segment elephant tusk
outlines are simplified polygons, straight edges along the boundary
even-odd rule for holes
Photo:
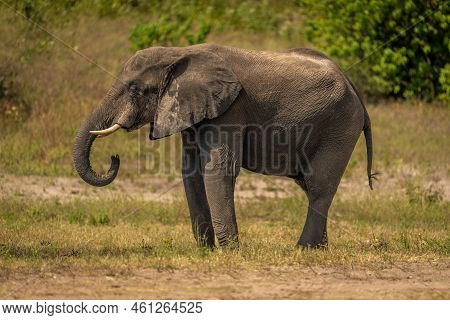
[[[103,130],[93,131],[89,131],[91,134],[96,135],[100,137],[104,137],[113,133],[121,128],[122,127],[118,124],[115,124],[109,128]]]

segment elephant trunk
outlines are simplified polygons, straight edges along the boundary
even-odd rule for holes
[[[85,120],[76,137],[73,149],[73,159],[75,168],[80,177],[86,182],[91,185],[99,187],[105,186],[111,183],[115,178],[118,172],[120,165],[119,155],[111,156],[111,163],[110,168],[106,174],[100,175],[92,169],[89,158],[92,145],[97,136],[89,131],[97,130],[101,130],[111,125],[112,119],[105,120],[103,107],[101,107],[93,112],[91,116]]]

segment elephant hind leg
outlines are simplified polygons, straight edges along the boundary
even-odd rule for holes
[[[349,137],[345,144],[328,143],[321,145],[315,153],[310,163],[312,171],[301,179],[296,179],[296,182],[300,185],[307,195],[309,202],[306,220],[303,230],[298,243],[302,247],[316,248],[325,247],[327,244],[327,223],[328,211],[333,199],[352,152],[354,146],[358,137],[356,135],[353,137]]]
[[[302,189],[303,191],[307,192],[307,189],[306,182],[302,175],[299,176],[294,178],[295,183],[299,185]]]
[[[302,233],[298,242],[298,245],[305,248],[319,248],[327,246],[327,219],[329,206],[331,205],[332,200],[333,196],[324,196],[313,200],[309,200],[306,222],[305,223]]]

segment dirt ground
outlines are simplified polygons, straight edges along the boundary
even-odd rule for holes
[[[114,184],[105,188],[93,188],[85,183],[80,178],[61,177],[25,176],[3,175],[0,187],[0,198],[14,196],[47,199],[56,198],[61,201],[69,201],[75,199],[87,200],[90,199],[109,199],[123,196],[148,201],[163,201],[170,200],[183,195],[183,186],[180,177],[170,182],[163,178],[159,177],[141,177],[135,180],[127,179],[117,179]],[[236,197],[243,199],[257,198],[264,197],[268,198],[285,197],[289,196],[289,190],[298,188],[294,182],[288,179],[276,178],[253,177],[243,176],[238,180]]]
[[[184,196],[182,181],[178,178],[168,182],[166,178],[156,177],[140,177],[134,180],[128,179],[117,179],[113,185],[103,188],[94,188],[88,185],[78,178],[62,177],[26,176],[4,175],[1,178],[0,191],[0,199],[15,196],[26,198],[50,199],[55,198],[62,202],[77,199],[83,200],[94,199],[108,199],[126,196],[135,199],[140,199],[146,201],[165,201]],[[237,200],[247,200],[265,198],[283,198],[298,194],[299,187],[291,179],[276,177],[267,177],[260,175],[254,175],[248,176],[242,175],[237,180],[235,196]],[[365,177],[361,174],[361,177],[348,179],[343,178],[340,184],[337,195],[343,199],[348,199],[383,196],[393,197],[398,193],[404,194],[404,189],[401,178],[383,178],[381,187],[375,186],[374,190],[370,191]],[[446,178],[441,180],[425,182],[424,187],[431,185],[440,190],[444,200],[450,200],[450,182]],[[401,177],[412,173],[403,173]]]
[[[0,299],[382,299],[424,299],[450,299],[450,263],[440,263],[438,264],[417,264],[399,265],[386,269],[369,270],[365,269],[307,268],[268,269],[263,271],[243,271],[220,273],[211,273],[175,270],[173,271],[149,269],[134,270],[126,274],[86,274],[78,273],[74,270],[67,270],[60,273],[42,272],[38,274],[21,275],[11,275],[1,280],[0,289]]]

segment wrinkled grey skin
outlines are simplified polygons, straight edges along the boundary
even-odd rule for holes
[[[326,226],[328,210],[359,135],[364,131],[367,145],[369,183],[371,187],[371,168],[372,148],[370,122],[367,112],[351,83],[335,64],[323,54],[309,49],[294,49],[287,52],[260,52],[213,45],[198,45],[184,48],[155,47],[139,51],[124,65],[115,82],[100,105],[83,124],[76,138],[73,155],[76,170],[87,183],[96,186],[108,185],[116,176],[120,162],[118,156],[113,156],[110,170],[104,175],[99,175],[91,169],[89,158],[90,149],[95,137],[88,131],[105,129],[117,123],[126,130],[134,130],[146,124],[151,123],[150,140],[158,139],[178,132],[182,132],[183,148],[183,179],[195,237],[200,244],[214,246],[216,236],[220,246],[239,240],[234,203],[234,186],[241,167],[268,175],[283,175],[294,179],[306,193],[309,201],[306,223],[298,243],[302,247],[320,248],[327,244]],[[283,130],[294,127],[309,128],[308,135],[295,144],[294,153],[288,153],[287,147],[279,146],[270,149],[270,144],[258,130],[251,133],[254,125],[261,127],[276,125]],[[275,161],[273,156],[286,154],[291,157]]]

